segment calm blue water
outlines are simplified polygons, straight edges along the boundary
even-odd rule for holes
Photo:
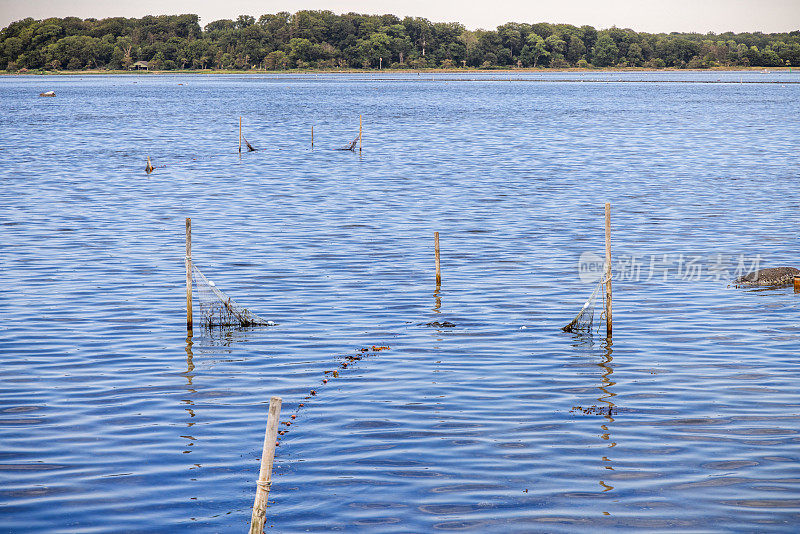
[[[297,416],[277,449],[267,531],[427,532],[584,532],[590,530],[697,532],[796,532],[800,526],[800,296],[790,288],[750,292],[727,287],[731,277],[752,266],[799,265],[800,73],[670,73],[437,75],[0,77],[0,524],[1,532],[242,532],[249,522],[270,395],[283,397],[282,421]],[[184,217],[193,220],[193,257],[209,278],[244,306],[280,324],[271,328],[185,336]],[[581,253],[603,254],[603,202],[611,202],[614,264],[614,340],[561,333],[595,286],[578,276]],[[435,292],[432,232],[441,233],[443,284]],[[364,120],[363,153],[335,151],[357,136],[359,114]],[[238,117],[257,152],[238,155]],[[347,357],[374,345],[391,346],[341,368]],[[143,172],[147,155],[158,168],[150,177]],[[432,321],[455,323],[455,327],[424,326]]]

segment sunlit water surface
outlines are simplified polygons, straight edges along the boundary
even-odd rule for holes
[[[0,529],[4,532],[242,532],[248,527],[270,396],[283,397],[283,422],[296,415],[277,449],[267,526],[272,531],[421,532],[569,532],[611,529],[681,532],[746,531],[796,532],[800,526],[800,296],[790,288],[750,292],[727,286],[741,266],[800,265],[799,73],[650,73],[408,75],[0,77],[0,299]],[[193,258],[219,288],[278,326],[227,332],[185,332],[184,217],[193,218]],[[614,341],[562,332],[595,286],[577,275],[582,252],[604,253],[603,203],[611,202],[614,264]],[[437,293],[434,281],[433,231],[441,232],[442,286]],[[260,150],[238,155],[238,117],[242,117],[245,138]],[[363,151],[338,151],[358,134],[359,115],[363,116]],[[390,346],[343,366],[348,357],[373,346]],[[157,170],[148,177],[143,170],[148,154]]]

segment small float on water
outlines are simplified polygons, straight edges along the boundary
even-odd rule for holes
[[[792,267],[778,267],[774,268],[767,268],[751,272],[746,275],[736,278],[733,282],[734,287],[777,287],[790,285],[794,283],[795,279],[800,279],[800,269]]]
[[[56,95],[57,94],[53,91],[46,91],[48,92],[43,92],[38,95],[41,97],[55,97]]]

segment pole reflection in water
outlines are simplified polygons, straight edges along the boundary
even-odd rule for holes
[[[196,392],[192,389],[192,383],[194,367],[193,360],[193,349],[192,351],[193,343],[193,335],[190,330],[186,338],[186,344],[185,348],[186,356],[187,369],[184,375],[187,379],[187,389],[192,392]]]
[[[185,350],[186,354],[186,362],[187,368],[183,375],[187,379],[186,390],[191,394],[197,393],[193,386],[193,373],[194,369],[193,358],[193,340],[192,331],[189,331],[186,340]],[[189,414],[190,419],[187,423],[187,427],[191,428],[195,423],[190,420],[196,416],[191,407],[185,409]],[[179,437],[189,440],[187,448],[194,445],[195,438],[190,435],[182,435]],[[194,404],[191,399],[182,399],[181,402],[186,405],[193,406]],[[185,455],[192,451],[190,449],[182,451]]]
[[[600,437],[608,443],[608,448],[614,448],[617,444],[612,439],[609,425],[614,422],[613,413],[615,405],[611,400],[617,395],[610,388],[616,384],[611,378],[613,371],[611,364],[613,360],[612,355],[613,351],[611,338],[607,338],[604,346],[603,361],[597,364],[602,370],[601,383],[599,387],[601,394],[598,398],[602,414],[606,421],[601,427],[603,431]],[[613,471],[612,460],[607,455],[603,455],[602,460],[604,468]],[[613,490],[613,486],[607,484],[600,480],[599,483],[603,488],[602,492],[607,492]]]
[[[441,299],[440,295],[441,287],[441,277],[440,256],[439,231],[434,232],[435,279],[436,286],[434,291],[435,303],[433,310],[438,313],[441,306]]]

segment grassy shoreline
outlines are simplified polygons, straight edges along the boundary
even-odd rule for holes
[[[138,71],[120,70],[106,70],[96,69],[75,71],[69,70],[42,70],[19,72],[0,70],[0,76],[39,76],[43,75],[66,76],[99,75],[207,75],[234,74],[243,75],[296,74],[300,75],[307,74],[384,74],[438,74],[478,73],[517,74],[572,72],[572,73],[611,72],[723,72],[727,71],[744,72],[752,71],[757,72],[765,71],[772,72],[791,72],[792,67],[756,67],[730,66],[728,67],[713,67],[705,69],[682,69],[673,67],[658,69],[639,67],[571,68],[525,68],[503,69],[460,68],[444,69],[439,68],[421,69],[305,69],[269,70],[187,69]]]

